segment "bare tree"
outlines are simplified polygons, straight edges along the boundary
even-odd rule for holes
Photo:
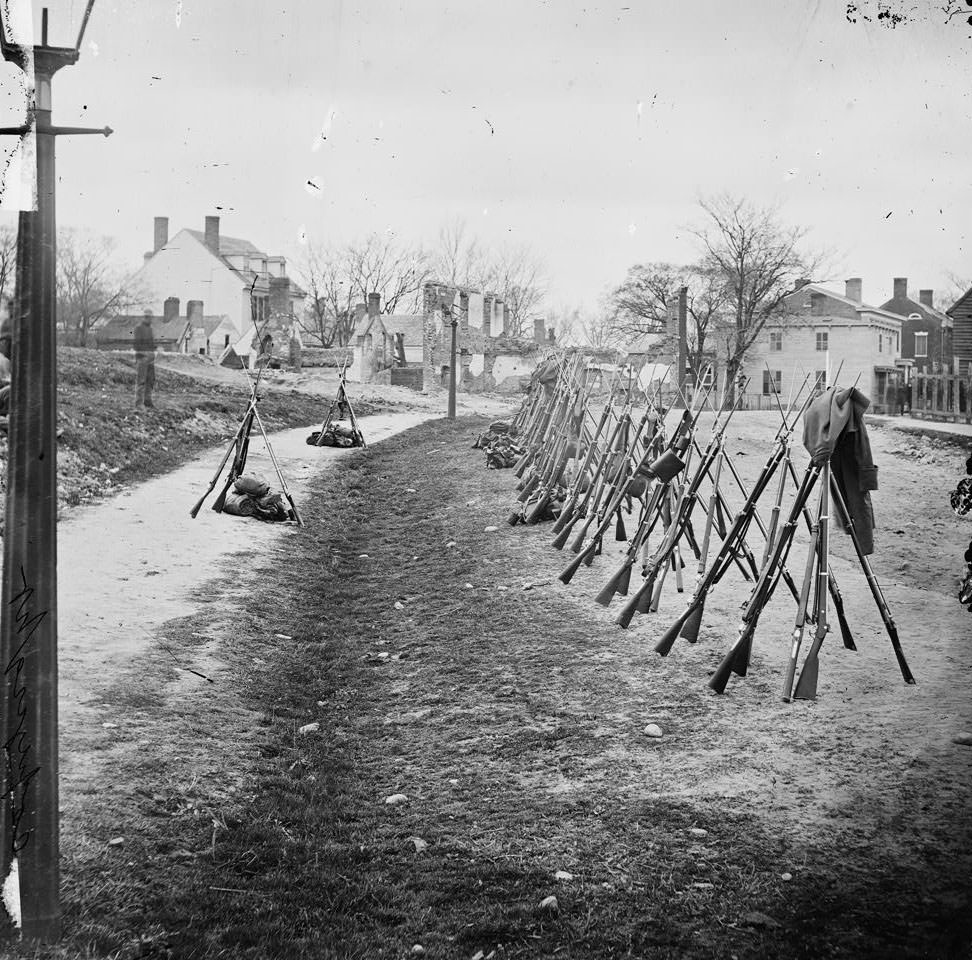
[[[688,275],[686,269],[667,263],[634,264],[628,271],[624,281],[610,292],[609,299],[612,315],[613,336],[622,343],[633,343],[647,335],[666,333],[670,304],[677,298],[679,288],[686,283]]]
[[[348,345],[353,334],[355,322],[355,305],[366,302],[369,294],[381,294],[383,313],[393,313],[400,310],[418,311],[422,287],[429,275],[429,255],[420,247],[408,246],[391,235],[372,234],[360,240],[334,247],[309,243],[297,270],[309,294],[305,317],[300,320],[301,327],[311,340],[325,347]]]
[[[371,293],[380,293],[382,300],[382,311],[389,314],[397,312],[399,307],[416,313],[419,309],[421,289],[429,277],[430,257],[425,250],[400,243],[393,235],[371,234],[362,241],[347,248],[351,284],[364,298]]]
[[[492,250],[470,234],[466,220],[457,217],[440,228],[437,244],[430,259],[430,275],[446,284],[494,294],[502,299],[509,312],[506,334],[512,339],[531,335],[534,318],[543,315],[541,308],[546,289],[545,267],[542,261],[530,247],[524,244]]]
[[[100,321],[132,309],[144,300],[144,293],[136,287],[133,279],[122,270],[114,258],[114,240],[74,230],[66,229],[58,232],[56,281],[58,332],[64,343],[85,347],[89,332]]]
[[[544,265],[529,247],[522,245],[500,251],[495,260],[493,284],[493,291],[501,297],[509,312],[506,335],[514,340],[528,335],[532,332],[534,318],[538,316],[545,292]]]
[[[699,375],[712,348],[716,332],[725,322],[728,302],[726,286],[722,275],[705,264],[681,266],[663,262],[636,265],[630,268],[624,282],[613,290],[609,296],[610,313],[603,319],[609,329],[605,331],[605,341],[633,345],[647,335],[654,335],[664,351],[674,353],[677,348],[677,330],[673,331],[671,321],[676,311],[681,289],[686,287],[688,361],[694,375]]]
[[[733,383],[747,353],[768,321],[785,319],[787,315],[785,297],[794,290],[794,281],[802,277],[810,277],[821,269],[822,255],[810,256],[801,253],[798,248],[805,241],[806,229],[781,225],[777,206],[760,207],[750,201],[725,195],[700,201],[706,219],[692,231],[703,251],[702,268],[716,279],[716,285],[724,289],[725,307],[731,327],[726,339],[728,381]]]
[[[6,225],[0,227],[0,303],[4,303],[8,298],[13,296],[16,266],[17,234],[15,229]]]
[[[484,292],[492,288],[495,278],[495,269],[489,252],[476,238],[470,235],[466,221],[457,217],[442,226],[439,231],[438,240],[430,259],[430,269],[435,279],[454,287],[465,287]]]
[[[937,291],[934,299],[936,309],[944,312],[951,308],[972,286],[972,279],[955,271],[950,270],[945,273],[948,286],[943,290]]]
[[[350,269],[345,250],[308,243],[303,255],[297,266],[297,271],[308,292],[304,318],[297,318],[301,328],[311,341],[323,347],[330,347],[337,343],[347,343],[353,328],[353,310],[355,303],[355,291],[349,280]]]

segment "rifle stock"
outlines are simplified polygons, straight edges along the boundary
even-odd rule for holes
[[[704,611],[704,597],[702,597],[697,605],[686,619],[679,636],[691,643],[697,642]]]
[[[191,510],[190,513],[191,518],[195,518],[211,492],[214,490],[220,476],[229,458],[235,450],[239,435],[239,431],[229,445],[218,468],[212,478],[206,490]]]
[[[559,575],[558,579],[566,585],[569,584],[579,568],[584,561],[588,552],[593,552],[593,544],[584,549],[582,552],[578,552]]]
[[[595,602],[603,606],[608,606],[616,593],[619,592],[619,587],[626,574],[630,575],[630,568],[633,561],[629,558],[624,561],[621,566],[604,585],[595,598]]]
[[[561,551],[569,538],[573,528],[579,519],[579,514],[574,512],[551,543],[554,548]]]
[[[657,642],[654,648],[656,652],[665,657],[670,651],[678,635],[680,630],[690,615],[691,611],[691,607],[678,617],[672,625],[665,631]]]
[[[739,672],[736,666],[736,658],[739,651],[744,645],[751,645],[752,634],[755,628],[755,622],[749,623],[744,621],[740,628],[740,635],[735,644],[731,647],[710,678],[708,684],[711,689],[720,694],[724,692],[732,672]]]
[[[560,532],[564,527],[572,518],[577,506],[578,496],[572,495],[566,502],[560,514],[554,523],[551,531],[556,534]]]
[[[842,596],[831,573],[828,579],[830,594],[837,617],[844,647],[849,650],[856,651],[857,649],[846,616]]]
[[[615,623],[624,629],[628,628],[636,612],[644,612],[641,607],[650,603],[655,580],[655,576],[653,572],[648,577],[629,599],[620,611]]]
[[[817,624],[814,639],[800,672],[796,686],[791,699],[816,699],[819,669],[818,654],[827,630],[826,622]]]
[[[619,507],[617,511],[617,519],[615,535],[615,540],[618,542],[624,542],[628,539],[623,520],[622,509]]]
[[[622,574],[618,582],[616,592],[620,595],[625,596],[628,592],[630,584],[631,570],[634,562],[625,566]]]

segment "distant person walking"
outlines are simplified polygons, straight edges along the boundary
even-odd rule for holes
[[[152,400],[152,392],[155,382],[155,344],[152,326],[152,315],[150,311],[146,311],[141,322],[134,329],[134,347],[136,362],[136,406],[143,405],[147,408],[155,407]]]

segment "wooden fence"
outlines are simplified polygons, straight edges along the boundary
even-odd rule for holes
[[[915,373],[912,380],[910,402],[910,414],[915,417],[942,420],[972,422],[972,374],[931,374]]]

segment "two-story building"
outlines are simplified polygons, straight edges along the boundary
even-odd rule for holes
[[[902,376],[899,364],[902,320],[897,314],[862,303],[862,280],[853,278],[846,281],[845,293],[841,295],[816,283],[801,280],[785,300],[785,309],[778,320],[766,324],[744,361],[743,371],[749,378],[748,393],[772,402],[773,384],[784,399],[800,386],[807,374],[821,387],[833,383],[839,370],[839,385],[854,385],[871,399],[874,412],[893,408],[898,401],[898,389]]]
[[[922,373],[947,372],[951,370],[953,351],[953,322],[950,317],[933,306],[934,290],[921,288],[917,302],[908,296],[907,278],[893,278],[893,297],[882,305],[881,309],[901,317],[901,359],[909,362],[914,371]]]
[[[257,328],[272,334],[274,343],[285,349],[293,317],[301,315],[306,294],[287,273],[284,256],[269,256],[250,241],[221,234],[219,216],[206,216],[203,231],[183,228],[170,238],[168,217],[154,218],[153,249],[145,254],[143,265],[134,277],[134,288],[145,291],[145,300],[140,309],[152,309],[169,298],[176,298],[182,302],[203,301],[208,315],[228,318],[226,328],[204,334],[214,353],[233,345],[238,355],[248,355]],[[212,342],[212,335],[223,338],[221,343]],[[195,353],[200,347],[198,343],[189,348]]]

